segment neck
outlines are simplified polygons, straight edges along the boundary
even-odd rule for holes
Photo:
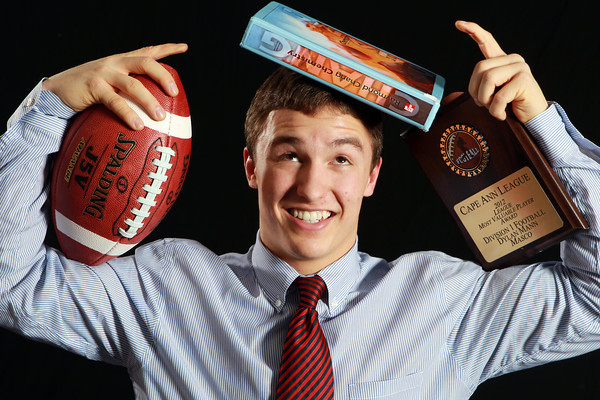
[[[284,260],[302,276],[311,276],[317,274],[332,263],[325,264],[321,263],[316,263],[298,262],[288,261]]]
[[[344,257],[354,247],[354,243],[347,251],[340,255],[330,255],[327,257],[316,259],[303,259],[295,258],[287,256],[282,257],[276,254],[280,258],[288,264],[297,271],[300,275],[307,276],[316,275],[330,265]]]

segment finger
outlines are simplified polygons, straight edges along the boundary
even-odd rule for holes
[[[155,97],[139,80],[131,76],[118,74],[112,79],[111,84],[122,92],[121,94],[125,95],[140,106],[150,117],[156,120],[163,120],[166,115],[164,110]]]
[[[155,46],[150,46],[142,48],[126,53],[124,55],[135,56],[145,56],[150,57],[156,60],[159,60],[168,56],[178,54],[184,53],[188,49],[188,45],[184,43],[168,43]]]
[[[488,106],[491,102],[492,98],[498,87],[502,86],[518,73],[524,72],[528,72],[528,67],[521,56],[517,54],[512,54],[481,61],[477,64],[475,68],[471,79],[469,83],[469,92],[472,96],[479,104]]]
[[[496,93],[492,102],[489,108],[490,113],[496,117],[501,119],[506,117],[506,108],[509,103],[516,118],[524,124],[547,109],[548,104],[539,86],[530,73],[523,71],[516,75]]]
[[[135,130],[140,130],[144,128],[144,124],[141,118],[132,110],[123,97],[116,93],[110,85],[106,84],[98,87],[96,90],[96,99],[95,103],[103,104],[110,110],[115,113],[118,118],[122,120],[131,128]]]
[[[126,63],[127,73],[131,72],[150,76],[154,80],[162,87],[164,91],[174,97],[180,92],[171,74],[161,65],[156,61],[165,57],[186,52],[188,48],[187,44],[183,43],[170,43],[166,44],[146,47],[123,54],[121,58]]]
[[[456,28],[463,32],[468,34],[478,45],[485,58],[488,59],[504,55],[507,55],[502,49],[495,39],[492,34],[482,28],[477,23],[462,21],[457,21],[455,24]]]
[[[522,86],[518,84],[516,80],[515,80],[508,83],[501,88],[493,97],[489,105],[488,109],[490,114],[496,118],[500,120],[505,120],[507,115],[506,110],[509,104],[513,102],[515,99],[519,99],[522,95]]]
[[[176,96],[179,92],[176,82],[170,72],[155,59],[165,56],[183,52],[187,50],[187,45],[183,44],[169,44],[139,49],[124,55],[118,55],[113,57],[117,64],[117,69],[122,73],[113,75],[109,82],[111,84],[126,94],[146,111],[146,113],[156,120],[163,120],[166,114],[154,96],[136,79],[129,76],[130,73],[148,76],[160,85],[166,93],[172,96]]]
[[[166,93],[172,96],[176,96],[179,92],[176,82],[170,72],[162,65],[157,61],[149,57],[139,56],[133,57],[125,57],[122,62],[123,73],[133,73],[141,75],[147,75],[161,86]]]

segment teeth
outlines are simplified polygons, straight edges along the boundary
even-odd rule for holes
[[[330,211],[305,211],[294,209],[292,211],[292,215],[297,218],[309,223],[316,223],[328,218],[332,215]]]

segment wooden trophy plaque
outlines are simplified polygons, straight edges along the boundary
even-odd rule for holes
[[[477,106],[468,93],[463,93],[441,107],[435,120],[428,132],[412,128],[405,136],[406,142],[444,204],[452,216],[473,252],[486,271],[516,264],[553,245],[579,230],[587,228],[587,224],[536,144],[524,127],[511,113],[505,121],[500,121],[491,116],[486,108]]]

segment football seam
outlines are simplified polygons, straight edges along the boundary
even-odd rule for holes
[[[119,228],[119,234],[125,238],[130,239],[136,236],[138,230],[144,226],[144,220],[151,216],[151,208],[157,205],[155,198],[162,193],[161,185],[168,180],[167,172],[174,165],[170,163],[171,158],[175,156],[175,151],[169,147],[165,146],[156,146],[155,150],[161,153],[160,159],[154,158],[151,162],[157,167],[155,171],[150,171],[147,175],[152,181],[152,183],[143,185],[142,188],[146,193],[145,197],[139,196],[136,201],[141,205],[139,208],[133,208],[129,211],[135,216],[134,219],[128,218],[123,222],[128,225],[128,229]]]

